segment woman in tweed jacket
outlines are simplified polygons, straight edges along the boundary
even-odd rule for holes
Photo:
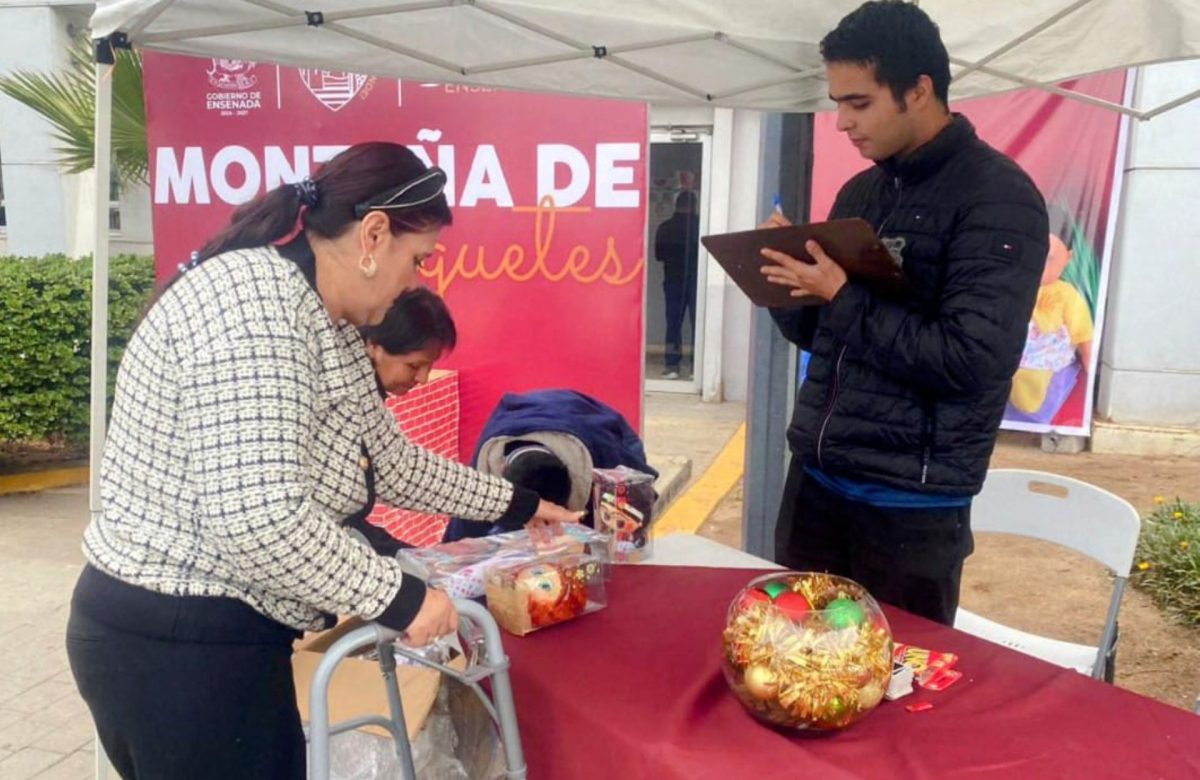
[[[231,224],[188,263],[152,306],[128,345],[119,373],[102,468],[102,510],[84,533],[86,567],[75,589],[66,643],[75,680],[92,712],[104,749],[123,778],[303,778],[306,756],[290,668],[291,643],[303,629],[321,629],[323,613],[359,615],[405,632],[416,645],[455,629],[457,617],[449,600],[349,536],[339,524],[367,504],[369,479],[381,500],[398,507],[515,525],[576,519],[532,493],[438,457],[407,442],[384,407],[358,327],[378,324],[399,292],[416,285],[416,269],[434,251],[439,229],[451,222],[442,171],[426,167],[402,145],[371,142],[351,147],[324,166],[313,179],[273,190],[235,211]]]

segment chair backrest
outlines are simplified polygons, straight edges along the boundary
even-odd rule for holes
[[[1127,577],[1131,569],[1141,525],[1137,511],[1129,502],[1103,489],[1075,479],[1037,471],[1013,469],[994,469],[989,471],[983,489],[972,504],[971,525],[973,531],[1010,533],[1056,543],[1084,554],[1105,565],[1120,577]]]

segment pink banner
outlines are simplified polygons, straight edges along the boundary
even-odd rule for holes
[[[1037,90],[1023,90],[954,104],[953,109],[969,117],[981,138],[1017,161],[1039,186],[1050,212],[1051,248],[1020,368],[1015,376],[1003,427],[1039,432],[1053,431],[1083,435],[1090,433],[1093,395],[1107,280],[1108,217],[1113,195],[1116,156],[1122,120],[1117,112]],[[816,116],[812,218],[821,220],[828,214],[840,185],[869,164],[837,130],[833,113]],[[1122,72],[1094,76],[1061,86],[1118,104],[1124,99],[1126,74]]]
[[[636,427],[640,424],[645,203],[648,120],[645,104],[572,98],[390,80],[349,73],[276,67],[237,60],[199,59],[146,53],[145,70],[156,261],[162,279],[226,222],[233,207],[272,187],[301,178],[349,144],[385,139],[405,144],[450,175],[447,194],[454,211],[454,225],[442,232],[437,253],[424,273],[426,283],[446,298],[460,329],[459,347],[443,364],[459,371],[462,415],[460,454],[468,458],[484,421],[503,392],[569,386],[613,405]]]

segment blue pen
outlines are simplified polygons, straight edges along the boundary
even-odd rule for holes
[[[781,200],[779,194],[775,194],[773,198],[773,207],[775,212],[782,215],[782,211]]]

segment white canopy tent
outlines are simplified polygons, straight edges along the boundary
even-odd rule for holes
[[[637,0],[410,0],[406,3],[365,0],[100,0],[92,20],[93,34],[138,47],[199,56],[235,58],[421,80],[665,102],[692,102],[783,112],[810,112],[828,108],[818,41],[861,0]],[[919,4],[938,22],[956,70],[954,97],[965,98],[1026,86],[1055,90],[1059,82],[1105,70],[1200,56],[1200,0],[925,0]],[[1170,105],[1138,115],[1152,116]]]
[[[411,0],[99,0],[91,23],[98,45],[95,176],[100,183],[109,177],[110,47],[126,46],[199,56],[231,58],[430,81],[674,103],[699,104],[780,112],[812,112],[829,108],[818,42],[859,0]],[[1200,57],[1200,0],[923,0],[920,4],[940,26],[955,71],[951,97],[958,99],[1031,86],[1102,106],[1144,120],[1200,96],[1200,88],[1144,112],[1061,89],[1058,84],[1080,76],[1139,65]],[[105,430],[108,254],[107,203],[98,198],[93,278],[91,463],[93,513],[99,509],[98,475]]]
[[[91,24],[97,42],[95,171],[98,183],[109,178],[112,48],[129,46],[190,55],[243,59],[429,81],[673,103],[700,104],[781,112],[811,112],[829,108],[818,40],[861,0],[508,0],[123,0],[98,0]],[[953,63],[955,100],[1023,87],[1039,88],[1146,120],[1200,96],[1199,88],[1152,109],[1140,111],[1060,88],[1063,81],[1108,70],[1200,57],[1200,0],[925,0],[920,4],[939,25]],[[107,203],[97,197],[93,278],[91,462],[99,465],[105,430],[108,256]],[[98,468],[92,468],[92,511],[99,508]]]
[[[422,80],[671,103],[700,104],[781,112],[811,112],[829,108],[818,41],[861,0],[520,0],[126,0],[99,0],[91,23],[97,43],[95,176],[104,183],[109,177],[111,92],[107,76],[113,47],[133,47],[200,56],[233,58]],[[953,63],[955,100],[1030,86],[1111,109],[1145,120],[1200,96],[1199,88],[1152,109],[1141,112],[1055,86],[1076,77],[1133,66],[1200,57],[1200,0],[924,0],[921,5],[939,25]],[[99,464],[105,430],[108,252],[107,203],[97,198],[93,282],[91,463]],[[98,469],[93,469],[92,511],[99,510]]]

